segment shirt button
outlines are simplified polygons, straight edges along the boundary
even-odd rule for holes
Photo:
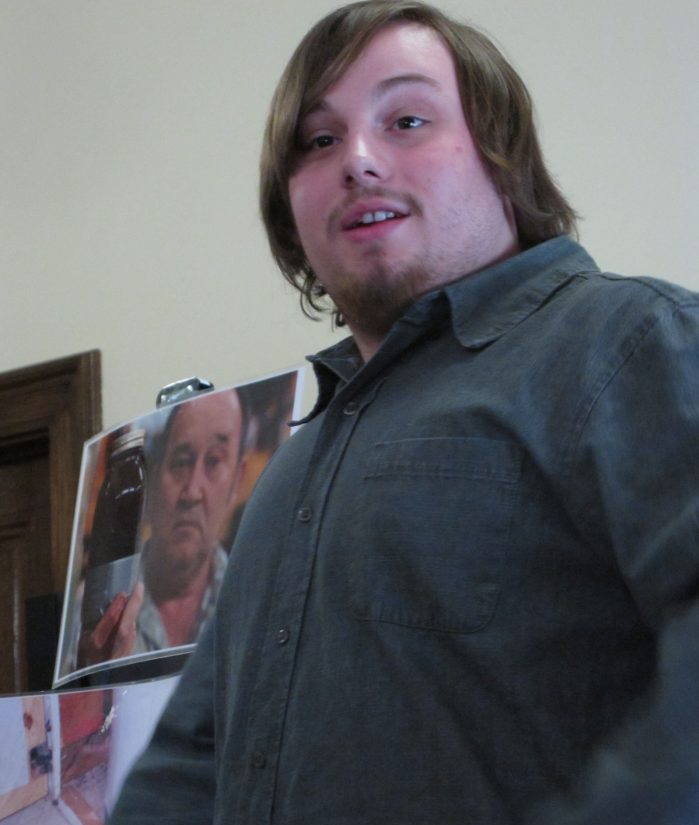
[[[312,509],[308,506],[304,506],[299,509],[297,514],[299,521],[305,523],[310,521],[312,517]]]
[[[281,646],[285,645],[288,641],[290,637],[290,631],[286,628],[280,628],[277,633],[277,643]]]
[[[264,753],[259,751],[257,751],[252,754],[251,759],[251,763],[252,767],[260,769],[266,766],[266,757]]]
[[[358,411],[359,407],[359,402],[355,400],[351,400],[344,406],[343,413],[348,416],[352,416]]]

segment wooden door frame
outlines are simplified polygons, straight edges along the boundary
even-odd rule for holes
[[[54,581],[65,583],[69,556],[73,517],[84,441],[102,429],[101,380],[101,355],[97,349],[18,369],[0,374],[0,461],[4,463],[23,459],[37,453],[48,453],[49,461],[51,554],[52,574]]]

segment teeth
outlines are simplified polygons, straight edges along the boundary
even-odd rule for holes
[[[380,222],[397,217],[395,212],[389,211],[380,210],[373,212],[365,212],[357,222],[357,225],[368,225],[376,222]]]

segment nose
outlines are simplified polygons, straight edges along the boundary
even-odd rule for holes
[[[197,504],[201,502],[203,498],[204,480],[205,473],[202,461],[196,461],[191,468],[180,491],[178,502],[180,506],[186,508]]]
[[[376,137],[370,135],[365,132],[359,132],[346,135],[344,141],[345,147],[342,169],[343,183],[345,187],[351,188],[355,186],[384,181],[388,176],[388,161]]]

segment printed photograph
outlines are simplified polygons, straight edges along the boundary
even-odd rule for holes
[[[235,387],[200,393],[184,401],[166,406],[92,438],[84,448],[54,685],[128,664],[175,655],[191,649],[215,606],[229,555],[245,505],[260,474],[274,451],[291,435],[290,421],[294,419],[301,392],[300,371],[292,371]]]
[[[150,738],[154,725],[177,682],[175,677],[113,688],[7,697],[0,698],[0,728],[4,732],[0,742],[0,823],[6,825],[102,825],[115,802],[126,774]]]

